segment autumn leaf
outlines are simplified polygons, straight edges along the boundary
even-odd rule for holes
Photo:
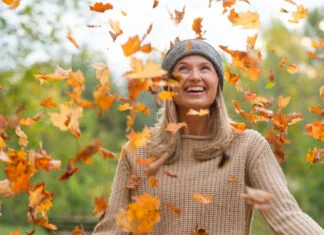
[[[85,233],[84,228],[82,224],[80,225],[81,229],[80,231],[79,226],[75,226],[73,231],[72,231],[71,235],[86,235],[86,231]]]
[[[204,38],[203,37],[203,33],[204,35],[206,31],[203,32],[201,28],[202,28],[202,24],[201,23],[203,19],[204,18],[197,17],[199,18],[195,18],[192,25],[192,30],[197,34],[196,39],[197,39],[203,40]]]
[[[207,229],[201,228],[199,227],[197,223],[195,227],[193,230],[193,235],[209,235],[209,233],[205,230]]]
[[[319,151],[316,147],[312,150],[309,150],[306,156],[306,161],[312,164],[314,164],[321,160],[319,159],[324,156],[324,149],[319,149]],[[324,164],[323,161],[322,164]]]
[[[142,132],[136,132],[132,131],[128,136],[127,134],[128,141],[129,139],[129,143],[127,146],[129,151],[134,153],[135,151],[136,153],[136,148],[145,146],[147,141],[151,136],[149,129],[145,126]]]
[[[321,140],[323,143],[324,141],[324,121],[315,121],[311,124],[307,124],[306,127],[306,134],[313,137],[313,138]]]
[[[48,171],[60,169],[61,167],[61,160],[56,160],[49,156],[45,150],[44,150],[41,145],[38,151],[38,152],[31,150],[29,152],[29,160],[31,164],[35,169],[40,170]]]
[[[279,106],[279,110],[281,110],[285,108],[289,103],[291,99],[291,97],[289,96],[285,98],[283,96],[279,96],[278,101]]]
[[[177,93],[176,92],[168,91],[163,90],[163,91],[160,92],[157,96],[158,99],[161,100],[170,100],[172,101],[173,99],[173,95],[174,97]]]
[[[98,152],[103,158],[104,159],[108,159],[117,158],[117,155],[114,153],[110,151],[109,151],[106,149],[102,147],[101,146],[98,150]]]
[[[139,79],[144,78],[159,77],[164,75],[168,72],[161,68],[160,64],[157,64],[150,60],[147,60],[146,64],[144,67],[141,61],[135,58],[131,60],[132,66],[131,66],[133,70],[128,72],[124,74],[124,77],[130,80],[131,79]]]
[[[174,16],[169,10],[169,14],[171,19],[172,20],[177,24],[179,24],[182,20],[184,16],[185,12],[185,5],[182,10],[183,11],[180,11],[174,10]]]
[[[271,204],[270,204],[273,197],[269,192],[264,191],[260,189],[256,189],[248,187],[246,187],[246,193],[242,194],[241,196],[245,201],[247,203],[253,206],[253,209],[257,209],[263,212],[264,212],[268,211],[271,207]]]
[[[288,57],[284,56],[280,59],[279,66],[281,68],[283,68],[287,60],[287,58]]]
[[[148,159],[153,158],[155,160],[150,163],[145,171],[145,172],[149,177],[151,176],[155,176],[162,166],[167,160],[169,156],[167,151],[162,156],[157,159],[155,157],[151,157]]]
[[[224,76],[225,80],[231,84],[235,84],[240,78],[240,76],[235,74],[231,73],[230,69],[227,65],[224,73]]]
[[[102,219],[105,213],[105,212],[108,208],[108,204],[107,199],[103,196],[99,198],[95,198],[95,202],[94,203],[96,208],[90,213],[93,215],[98,215],[99,222]]]
[[[150,176],[148,179],[149,186],[153,187],[157,187],[158,181],[156,177],[154,176]]]
[[[97,3],[96,3],[92,6],[89,7],[91,11],[94,11],[102,13],[106,11],[106,10],[110,10],[113,9],[113,6],[109,3],[104,4],[100,2],[99,2]]]
[[[97,63],[92,65],[93,68],[96,69],[96,76],[98,80],[99,80],[101,85],[105,85],[108,81],[110,76],[110,72],[107,66],[103,63]]]
[[[187,113],[186,115],[195,115],[202,116],[209,115],[209,109],[200,109],[199,111],[193,110],[195,109],[190,109]]]
[[[64,104],[60,104],[59,109],[60,107],[60,113],[49,113],[49,115],[54,126],[58,127],[60,130],[64,131],[69,130],[78,140],[81,136],[81,133],[79,127],[79,123],[78,121],[80,117],[82,117],[83,110],[80,106],[74,109],[69,104],[63,103]]]
[[[71,41],[73,45],[77,48],[79,48],[79,46],[75,39],[73,38],[71,29],[69,26],[68,29],[67,36],[66,36],[69,41],[70,39],[70,43]]]
[[[99,118],[102,115],[103,111],[111,108],[117,99],[118,97],[118,95],[113,95],[109,93],[110,88],[110,84],[108,82],[104,85],[98,84],[93,92],[94,102],[94,103],[100,107],[98,114]]]
[[[126,187],[129,189],[134,189],[138,187],[138,186],[141,182],[141,177],[140,177],[136,175],[134,170],[132,168],[131,171],[129,175]]]
[[[166,206],[173,212],[178,215],[181,214],[182,209],[180,208],[175,208],[172,204],[168,203],[166,203]]]
[[[202,195],[201,193],[197,192],[196,191],[192,197],[192,199],[193,199],[198,202],[204,204],[208,204],[212,202],[212,198],[210,194]]]
[[[229,16],[228,14],[228,19],[231,21],[233,26],[237,26],[238,25],[242,26],[243,29],[259,29],[260,27],[259,14],[256,12],[247,11],[247,12],[236,13],[234,9],[233,8],[230,12]]]
[[[20,125],[29,126],[33,126],[35,122],[39,121],[40,119],[40,118],[44,117],[45,113],[43,112],[41,112],[37,114],[31,118],[30,117],[26,118],[21,118],[19,119],[19,123]],[[18,127],[18,124],[17,125]]]
[[[287,67],[287,71],[291,74],[294,74],[298,72],[298,68],[295,64],[291,64]]]
[[[236,133],[242,133],[247,129],[247,125],[244,123],[235,123],[231,122],[230,124],[233,128],[233,132]]]
[[[186,127],[187,126],[185,122],[180,122],[182,123],[168,123],[168,124],[165,130],[168,131],[172,132],[174,134],[180,129],[183,127]]]
[[[29,207],[33,209],[33,211],[35,214],[40,213],[46,213],[52,206],[52,198],[54,195],[54,193],[50,193],[45,190],[45,183],[40,183],[33,187],[32,189],[28,190],[29,200]]]
[[[156,8],[158,6],[159,0],[154,0],[153,7],[154,8]]]
[[[143,158],[139,156],[136,156],[136,163],[143,166],[148,166],[153,162],[157,159],[154,157],[150,157],[146,159]]]
[[[307,109],[309,110],[309,111],[315,114],[317,114],[323,116],[324,116],[324,109],[320,106],[314,106]]]
[[[13,10],[17,8],[20,4],[20,0],[1,0],[10,7],[9,8],[9,9]]]
[[[237,184],[237,180],[236,176],[233,176],[227,180],[232,183]]]
[[[28,143],[28,139],[27,135],[23,132],[19,126],[17,126],[15,130],[16,133],[19,137],[19,141],[18,141],[20,145],[22,145],[26,147]]]
[[[160,221],[160,215],[159,211],[160,203],[158,198],[145,193],[145,194],[139,196],[134,198],[135,202],[127,205],[128,210],[120,209],[116,216],[116,226],[122,226],[124,232],[141,233],[147,233],[151,231],[156,223]]]
[[[10,235],[21,235],[20,228],[18,228],[18,230],[14,232],[10,232]]]
[[[116,40],[118,36],[120,36],[123,32],[120,27],[120,22],[118,21],[112,21],[110,18],[109,20],[109,24],[112,29],[115,32],[109,31],[109,32],[114,42]]]
[[[45,83],[45,82],[61,80],[68,78],[69,74],[72,70],[71,69],[65,70],[60,67],[57,65],[54,73],[52,74],[43,75],[39,74],[34,76],[38,79],[39,79],[41,84]]]
[[[249,35],[247,38],[246,46],[247,50],[253,50],[255,45],[256,40],[258,36],[258,34],[255,34],[255,35],[251,37]]]
[[[83,161],[87,164],[91,164],[92,162],[92,155],[96,154],[99,150],[101,146],[101,145],[100,141],[93,141],[92,143],[88,145],[83,147],[79,150],[74,158],[76,163],[76,161]]]
[[[308,15],[308,9],[306,8],[301,4],[297,6],[297,10],[292,12],[291,17],[291,19],[289,19],[289,22],[294,23],[298,23],[299,21],[300,20],[306,18]]]
[[[56,108],[59,106],[54,102],[52,101],[52,97],[47,97],[49,98],[43,98],[40,103],[41,106],[48,108]]]
[[[142,46],[141,45],[145,38],[150,32],[152,29],[152,24],[151,24],[148,29],[146,33],[146,35],[145,33],[140,41],[140,39],[138,35],[132,36],[134,37],[129,37],[128,41],[122,45],[123,52],[126,57],[127,57],[141,50],[142,52],[147,53],[151,52],[152,49],[150,44],[146,44]]]
[[[61,181],[66,180],[74,174],[79,171],[79,168],[78,167],[74,167],[74,159],[69,159],[67,168],[64,172],[62,176],[60,176],[58,180]]]

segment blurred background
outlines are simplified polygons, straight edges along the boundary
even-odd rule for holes
[[[152,8],[153,1],[131,1],[109,1],[116,7],[113,12],[98,13],[89,11],[89,2],[55,0],[57,1],[26,1],[22,0],[20,6],[11,11],[2,1],[0,5],[0,79],[0,115],[9,116],[15,113],[17,107],[22,105],[26,107],[20,114],[25,117],[30,117],[44,110],[39,104],[41,99],[49,96],[58,103],[65,101],[67,86],[61,82],[54,82],[41,85],[34,75],[52,73],[57,64],[66,69],[80,70],[84,74],[86,87],[82,97],[92,101],[92,93],[98,82],[92,63],[105,62],[111,71],[112,92],[127,96],[127,80],[121,76],[129,69],[128,60],[123,56],[120,45],[135,34],[143,35],[149,24],[153,22],[153,30],[146,40],[162,52],[178,36],[182,39],[195,37],[191,27],[192,20],[197,16],[204,17],[203,25],[206,30],[206,40],[215,46],[226,45],[237,50],[244,50],[246,36],[258,33],[256,48],[261,50],[265,68],[272,68],[276,84],[271,88],[267,87],[268,81],[268,73],[262,73],[258,81],[241,78],[243,87],[265,97],[292,96],[291,102],[284,111],[288,113],[299,112],[303,113],[303,120],[288,129],[288,138],[292,143],[284,146],[287,160],[282,166],[290,189],[303,211],[324,227],[324,192],[323,165],[306,162],[306,153],[315,147],[324,149],[323,142],[306,135],[305,125],[322,118],[308,111],[309,106],[323,105],[319,92],[320,85],[324,85],[324,60],[308,58],[306,51],[313,49],[311,39],[324,39],[324,4],[320,1],[305,1],[304,6],[309,9],[308,17],[297,25],[287,23],[287,17],[279,10],[287,3],[283,1],[268,1],[271,7],[251,0],[252,9],[259,12],[262,26],[259,31],[251,30],[234,29],[225,17],[221,15],[222,9],[220,3],[212,1],[212,7],[208,9],[208,1],[180,1],[176,3],[161,0],[156,10]],[[53,232],[37,227],[36,234],[70,234],[75,226],[83,224],[86,230],[91,231],[97,222],[97,217],[90,214],[95,208],[94,202],[96,198],[104,196],[108,199],[118,159],[104,160],[99,155],[94,156],[92,165],[78,164],[81,170],[66,181],[61,182],[56,179],[62,175],[67,163],[67,159],[72,158],[82,146],[99,139],[105,148],[118,154],[126,138],[126,113],[118,111],[118,104],[122,103],[118,101],[111,109],[107,110],[99,118],[97,109],[87,109],[80,120],[81,139],[77,140],[68,132],[64,132],[53,126],[45,110],[46,116],[32,126],[24,128],[29,140],[28,149],[38,149],[40,141],[49,155],[62,161],[62,170],[38,173],[32,177],[32,183],[46,182],[46,190],[56,193],[53,198],[53,206],[48,212],[50,222],[59,226],[59,231]],[[27,223],[28,196],[25,192],[8,199],[1,196],[2,204],[0,222],[0,234],[8,234],[20,228],[22,232],[32,230],[35,226]],[[138,114],[135,121],[134,130],[140,131],[145,125],[153,126],[157,109],[151,94],[143,92],[138,100],[150,108],[150,115]],[[238,92],[233,85],[226,83],[224,90],[225,97],[230,117],[239,122],[245,121],[234,110],[232,100],[242,100],[242,93]],[[124,34],[113,43],[108,31],[108,18],[120,20]],[[254,218],[252,234],[271,234],[270,230],[257,211]],[[183,24],[176,25],[169,19],[168,10],[181,9],[186,4],[186,11]],[[278,67],[281,56],[287,56],[290,62],[298,65],[300,71],[293,75]],[[271,123],[261,122],[248,127],[258,130],[266,137],[266,130],[271,128]],[[80,46],[78,50],[66,38],[68,25]],[[8,134],[13,137],[6,143],[11,148],[20,149],[13,130],[8,130]],[[149,57],[160,64],[161,54],[156,52],[151,55],[138,55],[144,60]],[[5,164],[0,161],[0,180],[6,178],[4,170]],[[224,65],[230,63],[230,58],[223,53]],[[128,14],[125,19],[120,16],[120,10],[125,10]],[[96,28],[86,27],[90,24],[103,26]],[[248,109],[248,104],[242,107]],[[272,49],[276,53],[269,53]]]

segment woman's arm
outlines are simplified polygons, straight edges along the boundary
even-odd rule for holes
[[[105,213],[104,217],[96,226],[93,233],[95,235],[115,235],[128,234],[130,233],[122,232],[122,227],[117,227],[115,221],[115,216],[118,211],[122,208],[126,208],[127,204],[131,202],[130,194],[130,190],[126,187],[127,185],[128,177],[131,167],[128,161],[125,148],[123,149],[118,164],[117,168],[112,187],[112,191],[109,200],[108,207]]]
[[[254,156],[249,156],[255,159],[254,160],[249,173],[249,180],[252,187],[261,189],[265,191],[270,192],[273,196],[272,205],[270,210],[262,213],[268,224],[275,234],[298,234],[302,235],[309,234],[311,235],[324,234],[324,230],[310,217],[306,214],[302,212],[294,198],[287,187],[287,186],[283,172],[274,155],[269,145],[264,138],[263,140],[262,138],[263,150]]]

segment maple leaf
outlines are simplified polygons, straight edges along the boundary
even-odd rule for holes
[[[179,24],[182,20],[184,16],[185,12],[185,7],[184,5],[182,11],[180,11],[174,10],[174,16],[169,10],[169,14],[171,19],[172,20],[177,24]]]
[[[316,147],[312,150],[309,150],[307,154],[306,155],[306,161],[312,164],[318,163],[317,162],[321,159],[319,158],[324,157],[324,149],[319,149],[319,151]],[[324,162],[320,162],[323,164],[324,164]]]
[[[229,67],[227,65],[225,71],[224,76],[225,80],[231,84],[235,84],[240,78],[240,76],[235,74],[232,74]]]
[[[246,45],[247,50],[253,50],[255,45],[256,40],[258,36],[258,34],[253,35],[255,36],[249,37],[248,35]]]
[[[196,39],[204,40],[202,39],[204,39],[202,34],[205,34],[206,31],[203,32],[201,28],[202,28],[202,24],[201,23],[203,19],[204,18],[197,17],[199,18],[195,18],[193,22],[192,27],[193,31],[197,34]]]
[[[108,81],[110,76],[110,72],[107,66],[103,63],[95,63],[97,64],[93,64],[92,67],[96,69],[96,76],[98,80],[99,80],[101,85],[105,85]]]
[[[212,202],[212,198],[210,194],[202,195],[201,193],[197,192],[196,191],[192,197],[192,199],[193,199],[198,202],[204,204],[208,204]]]
[[[110,18],[109,20],[109,24],[112,29],[115,32],[109,31],[109,32],[114,42],[116,40],[118,36],[120,36],[123,32],[120,27],[120,22],[118,21],[112,21]]]
[[[82,224],[81,225],[81,231],[78,226],[75,226],[73,231],[72,231],[71,235],[86,235],[86,231],[85,233],[84,228]]]
[[[81,136],[81,132],[80,132],[78,119],[82,116],[83,109],[80,107],[76,107],[78,108],[74,109],[68,104],[64,103],[59,106],[61,112],[59,113],[49,113],[49,115],[54,126],[55,126],[61,129],[60,130],[64,131],[69,130],[78,140]]]
[[[45,183],[42,183],[38,184],[31,189],[28,190],[29,200],[29,207],[33,209],[33,213],[37,214],[38,213],[46,213],[52,206],[52,197],[54,196],[54,192],[50,193],[45,190]]]
[[[68,29],[67,36],[66,36],[69,41],[72,42],[73,45],[77,48],[79,48],[79,46],[75,39],[73,38],[71,29],[69,26]]]
[[[234,9],[231,9],[229,16],[228,14],[228,19],[231,21],[233,26],[241,25],[243,29],[259,29],[260,27],[259,14],[256,12],[247,11],[247,12],[236,13]]]
[[[180,208],[175,208],[172,204],[168,203],[166,203],[167,206],[170,210],[176,214],[179,214],[177,215],[181,214],[182,209]]]
[[[30,150],[29,153],[29,160],[34,168],[37,169],[48,171],[59,169],[61,168],[61,161],[59,160],[55,160],[47,154],[47,153],[40,145],[38,152],[33,151],[35,150]]]
[[[127,185],[126,187],[129,189],[134,189],[138,187],[138,186],[141,182],[141,177],[137,176],[132,168],[128,178]]]
[[[68,165],[66,170],[64,172],[62,176],[60,176],[58,180],[61,181],[66,180],[74,174],[79,171],[79,169],[77,166],[75,169],[74,164],[74,159],[69,159],[68,161]]]
[[[91,164],[92,162],[92,155],[93,155],[98,152],[101,146],[101,145],[100,141],[93,141],[92,143],[88,145],[83,147],[79,150],[74,158],[76,163],[76,161],[83,161],[87,164]]]
[[[69,74],[72,70],[71,69],[65,70],[60,67],[57,65],[55,70],[53,74],[42,75],[40,74],[35,75],[35,77],[39,79],[41,84],[45,83],[45,82],[61,80],[68,78]]]
[[[9,8],[9,9],[13,10],[17,8],[20,4],[20,0],[1,0],[10,7]]]
[[[118,95],[113,95],[109,93],[110,88],[110,84],[108,83],[107,83],[104,85],[98,84],[93,92],[94,102],[97,106],[98,104],[100,108],[98,114],[99,118],[102,115],[103,111],[111,108],[118,97]]]
[[[104,4],[100,2],[95,3],[93,6],[91,6],[89,7],[91,11],[94,11],[102,13],[106,11],[106,10],[110,10],[113,9],[113,6],[109,3]]]
[[[291,74],[294,74],[298,72],[298,68],[295,64],[291,64],[287,67],[287,71]]]
[[[168,91],[163,90],[163,91],[160,92],[157,96],[158,99],[161,100],[170,100],[172,101],[173,99],[173,95],[174,97],[177,93],[176,92]]]
[[[147,141],[151,136],[151,134],[148,128],[147,129],[146,125],[142,131],[143,132],[136,132],[132,131],[127,137],[129,141],[128,147],[127,145],[129,151],[134,153],[135,151],[136,153],[136,148],[145,146]]]
[[[148,182],[151,187],[157,187],[158,181],[156,177],[155,176],[151,176],[148,178]]]
[[[144,78],[159,77],[164,75],[168,72],[161,68],[160,64],[157,64],[150,60],[147,60],[146,64],[144,67],[141,61],[135,58],[131,60],[131,66],[133,70],[128,72],[124,74],[124,77],[130,80],[131,79],[139,79]]]
[[[52,101],[52,97],[47,97],[49,98],[43,98],[40,103],[41,106],[48,108],[57,108],[58,106],[57,104]]]
[[[200,109],[199,111],[193,110],[195,109],[191,109],[185,114],[188,115],[195,115],[202,116],[209,115],[209,109]]]
[[[187,126],[185,122],[180,122],[182,123],[168,123],[167,127],[164,129],[167,131],[169,131],[173,133],[174,134],[180,129],[183,127],[186,127]]]
[[[152,24],[151,24],[148,29],[146,33],[146,35],[145,33],[140,41],[138,34],[132,37],[130,37],[127,42],[122,45],[122,47],[124,54],[126,57],[131,55],[139,51],[141,51],[145,53],[147,53],[151,52],[152,49],[150,44],[146,44],[142,46],[141,45],[145,38],[150,32],[152,29]]]
[[[116,216],[116,222],[117,226],[122,226],[124,232],[143,233],[147,233],[151,231],[156,223],[160,221],[160,215],[159,211],[160,203],[158,198],[145,193],[145,194],[139,196],[134,198],[136,202],[127,205],[128,210],[120,209]]]
[[[253,206],[253,209],[257,209],[264,212],[269,210],[271,208],[271,204],[270,203],[273,197],[269,192],[264,191],[260,189],[256,189],[248,187],[246,187],[246,193],[242,194],[241,196],[245,201],[247,203]]]
[[[297,6],[297,10],[291,13],[293,14],[291,15],[292,19],[289,19],[289,22],[294,23],[298,23],[299,21],[300,20],[306,18],[308,15],[308,9],[306,9],[302,4]]]
[[[95,198],[95,202],[94,203],[96,207],[91,213],[93,215],[97,215],[99,220],[100,221],[104,216],[105,212],[108,208],[108,204],[107,199],[103,196],[99,198]]]

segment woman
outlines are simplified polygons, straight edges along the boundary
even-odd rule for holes
[[[136,154],[124,149],[124,157],[120,158],[109,202],[109,208],[100,223],[96,226],[94,234],[126,234],[121,227],[116,226],[115,216],[118,211],[132,202],[132,198],[147,193],[158,197],[160,201],[160,220],[149,234],[178,235],[192,234],[194,229],[202,228],[210,234],[250,234],[251,220],[254,208],[244,202],[241,197],[247,186],[260,189],[271,193],[273,197],[270,209],[262,213],[273,232],[277,234],[324,234],[323,229],[307,215],[302,212],[287,187],[283,173],[272,152],[266,140],[256,131],[248,130],[241,134],[234,134],[230,125],[222,93],[224,80],[221,58],[212,46],[203,41],[197,40],[181,41],[170,49],[163,60],[162,68],[168,71],[169,76],[176,74],[183,78],[179,86],[173,89],[178,93],[173,100],[165,102],[165,107],[161,110],[159,122],[152,131],[152,137],[147,146],[137,149]],[[135,162],[137,156],[147,159],[151,156],[157,156],[161,157],[155,162],[164,163],[158,169],[154,169],[154,162],[149,170]],[[141,183],[133,190],[126,187],[130,174],[134,173],[142,179]],[[175,134],[165,130],[168,123],[186,122],[186,126]],[[209,194],[212,200],[207,205],[197,202],[191,198],[197,191],[203,195]],[[209,115],[186,115],[190,109],[199,110],[209,109]],[[158,187],[150,187],[147,182],[148,175],[154,174],[158,180]],[[168,203],[175,207],[181,209],[181,213],[175,214],[167,205]],[[170,177],[164,172],[174,173],[178,177]],[[228,156],[230,160],[224,164]]]

